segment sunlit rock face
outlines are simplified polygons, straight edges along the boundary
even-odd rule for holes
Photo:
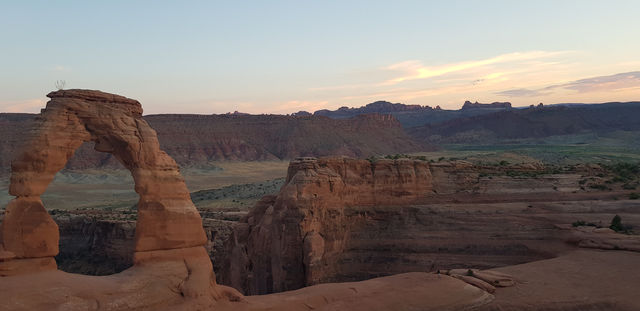
[[[349,215],[348,207],[377,206],[396,206],[410,203],[430,192],[432,187],[428,162],[410,159],[369,161],[346,158],[300,158],[290,163],[286,183],[277,196],[265,196],[248,215],[245,222],[237,226],[231,240],[228,252],[230,269],[221,277],[225,283],[251,294],[258,294],[295,289],[305,286],[333,280],[338,272],[339,264],[355,223],[361,222],[362,215]]]
[[[113,154],[132,174],[139,197],[135,240],[134,267],[120,274],[140,285],[140,294],[144,295],[148,289],[144,280],[153,277],[165,280],[160,282],[182,297],[190,297],[212,301],[222,296],[217,290],[211,263],[203,246],[207,241],[200,216],[190,198],[189,193],[175,161],[160,149],[156,133],[142,118],[142,107],[138,101],[98,91],[84,90],[65,90],[47,94],[51,99],[29,132],[23,148],[12,163],[10,194],[16,197],[8,204],[2,225],[0,276],[11,276],[28,274],[57,269],[54,257],[58,252],[59,228],[46,211],[40,198],[58,171],[62,169],[80,145],[85,142],[95,142],[95,150]],[[159,299],[170,299],[152,294]],[[163,267],[158,269],[148,268],[158,266]]]

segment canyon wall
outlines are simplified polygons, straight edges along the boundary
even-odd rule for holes
[[[356,116],[350,119],[336,120],[327,117],[317,116],[300,117],[279,115],[150,115],[142,117],[157,133],[161,148],[165,151],[182,166],[205,166],[209,161],[231,160],[250,161],[261,160],[290,159],[301,156],[319,156],[340,155],[356,157],[365,157],[378,154],[390,154],[420,151],[433,149],[427,145],[417,143],[405,133],[398,121],[390,115],[373,114]],[[0,173],[9,171],[10,163],[29,129],[37,126],[36,115],[2,113],[0,117]],[[78,148],[65,167],[73,169],[100,168],[123,168],[119,161],[108,153],[96,153],[93,149],[93,143],[87,142]]]
[[[231,238],[231,245],[227,252],[230,256],[228,263],[229,268],[222,277],[223,282],[252,294],[275,292],[294,289],[327,281],[333,276],[347,245],[352,219],[345,216],[345,208],[352,206],[379,206],[407,204],[430,192],[432,185],[428,162],[404,159],[400,160],[381,160],[374,162],[345,158],[301,158],[291,162],[285,184],[277,196],[265,196],[251,211],[244,222],[237,226]]]
[[[227,245],[223,266],[229,268],[219,272],[219,281],[248,294],[261,294],[290,290],[319,283],[353,281],[406,272],[471,267],[484,269],[528,262],[548,258],[573,247],[565,242],[566,235],[556,227],[556,223],[571,223],[579,209],[563,212],[560,206],[571,203],[553,203],[575,200],[579,202],[606,194],[580,189],[580,179],[602,173],[596,168],[577,168],[572,171],[551,171],[536,163],[501,166],[482,166],[463,161],[439,162],[432,163],[415,159],[380,160],[375,161],[334,158],[299,158],[290,163],[287,179],[279,194],[266,196],[236,225]],[[606,219],[611,211],[607,210],[597,217]]]

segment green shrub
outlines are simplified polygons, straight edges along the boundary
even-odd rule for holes
[[[579,220],[572,223],[572,225],[573,227],[584,226],[586,225],[586,222],[582,220]]]
[[[609,228],[617,232],[622,233],[631,233],[631,228],[630,226],[626,226],[622,224],[621,218],[619,215],[615,215],[612,220],[610,225]]]
[[[631,200],[635,200],[640,199],[640,194],[636,193],[632,193],[629,195],[629,199]]]

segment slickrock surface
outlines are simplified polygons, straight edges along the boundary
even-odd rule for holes
[[[423,273],[412,273],[374,279],[362,282],[327,284],[318,285],[290,292],[269,295],[251,296],[230,300],[220,299],[216,304],[206,308],[182,297],[173,292],[181,287],[176,281],[183,279],[188,273],[183,264],[178,262],[165,262],[142,266],[137,266],[117,275],[96,277],[65,273],[60,271],[55,271],[10,278],[10,283],[0,281],[0,298],[3,298],[0,310],[185,310],[246,311],[287,310],[297,311],[316,310],[386,310],[391,311],[414,310],[465,310],[488,303],[493,299],[493,295],[449,276]],[[158,273],[164,270],[172,273]]]
[[[622,310],[627,311],[640,310],[640,301],[638,297],[638,290],[640,286],[640,275],[638,271],[640,260],[640,253],[623,251],[579,250],[555,258],[519,265],[495,269],[495,271],[512,275],[517,280],[517,286],[497,289],[494,302],[476,309],[483,311],[487,310],[516,311],[557,310],[568,311]]]

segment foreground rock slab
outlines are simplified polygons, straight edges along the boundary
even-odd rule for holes
[[[213,306],[204,306],[179,295],[180,280],[188,273],[178,262],[169,261],[145,266],[138,266],[116,275],[99,277],[70,274],[59,271],[53,271],[17,277],[4,278],[12,282],[0,282],[1,310],[217,310],[248,310],[353,310],[465,310],[491,302],[493,296],[477,288],[449,276],[423,273],[409,273],[359,282],[323,284],[288,292],[268,295],[239,298],[235,301],[221,300]],[[160,273],[164,268],[175,272],[171,274]],[[220,294],[227,295],[223,290]]]
[[[577,250],[556,258],[495,269],[498,273],[505,273],[514,276],[518,284],[514,287],[500,288],[496,292],[494,301],[477,309],[483,311],[487,310],[516,311],[557,310],[569,311],[598,310],[640,310],[640,301],[637,296],[640,288],[640,253],[623,251],[587,250]]]

